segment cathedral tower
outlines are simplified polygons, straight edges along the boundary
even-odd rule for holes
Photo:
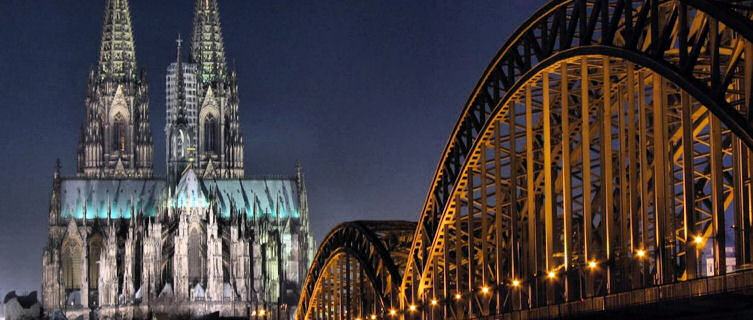
[[[297,302],[307,269],[313,257],[313,238],[309,231],[309,214],[303,173],[299,165],[294,176],[244,176],[243,143],[239,127],[236,75],[227,68],[216,0],[197,0],[195,9],[194,28],[189,54],[183,55],[183,41],[178,37],[176,61],[167,68],[167,177],[152,177],[153,144],[149,125],[146,74],[137,72],[128,0],[106,0],[99,61],[90,73],[84,123],[78,148],[76,177],[63,176],[59,162],[55,167],[49,206],[48,235],[42,258],[42,300],[47,317],[61,313],[69,319],[146,319],[155,314],[166,314],[168,318],[200,317],[216,311],[223,317],[253,317],[263,310],[277,310],[268,319],[282,320],[284,311]]]
[[[168,66],[167,87],[167,125],[166,130],[168,150],[168,172],[174,183],[189,164],[200,176],[210,178],[239,178],[244,176],[243,157],[243,141],[239,123],[237,79],[234,71],[228,71],[220,22],[217,0],[197,0],[195,6],[191,47],[188,63],[181,63],[180,52],[176,62]],[[179,145],[177,124],[180,109],[183,113],[187,122],[184,126],[187,135]],[[179,157],[187,153],[191,155],[187,163]]]
[[[79,176],[94,178],[147,178],[152,176],[153,168],[153,143],[149,121],[148,92],[145,71],[137,72],[135,49],[128,0],[108,0],[105,9],[99,59],[98,64],[90,70],[87,96],[85,102],[85,123],[82,127],[78,149],[77,172]]]

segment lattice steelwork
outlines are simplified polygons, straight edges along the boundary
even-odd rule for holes
[[[321,245],[313,261],[305,282],[297,311],[297,319],[370,319],[372,315],[388,313],[398,305],[398,289],[406,261],[416,223],[400,221],[355,221],[343,223],[330,232]]]
[[[415,319],[462,319],[516,313],[532,318],[557,317],[682,297],[700,296],[753,286],[751,263],[753,208],[753,153],[753,27],[750,1],[677,1],[578,0],[549,2],[521,26],[493,59],[467,103],[442,156],[415,232],[401,282],[395,317]],[[392,316],[382,312],[379,319]]]

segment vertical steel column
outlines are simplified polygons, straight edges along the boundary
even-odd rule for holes
[[[693,122],[691,116],[692,110],[690,97],[687,92],[681,91],[681,105],[682,109],[681,113],[683,168],[683,203],[685,250],[686,270],[687,280],[693,279],[697,277],[697,251],[696,247],[693,243],[693,237],[696,233],[695,228],[695,194],[694,177]]]
[[[743,174],[744,162],[744,157],[742,153],[746,148],[738,138],[731,134],[732,168],[732,172],[733,184],[732,188],[734,208],[734,236],[736,267],[744,264],[746,260],[746,243],[743,238],[745,227],[745,213],[743,207],[743,202],[745,191],[743,186],[744,172]]]
[[[613,291],[612,267],[614,256],[614,244],[615,232],[614,227],[613,178],[612,143],[611,120],[612,113],[611,104],[611,79],[610,64],[609,57],[602,57],[603,68],[602,73],[603,77],[602,84],[602,98],[603,102],[602,119],[601,146],[601,156],[602,162],[600,166],[601,175],[602,204],[603,208],[602,217],[604,221],[606,236],[605,256],[606,260],[606,284],[607,294]]]
[[[567,62],[562,62],[560,68],[561,86],[561,118],[562,136],[561,140],[562,150],[562,185],[563,225],[563,252],[564,274],[564,297],[566,302],[571,301],[573,292],[571,287],[570,270],[571,269],[570,260],[572,253],[573,230],[572,213],[573,208],[572,201],[572,180],[570,130],[569,113],[569,90],[568,67]]]
[[[495,240],[494,244],[495,252],[495,288],[497,288],[495,292],[496,301],[495,302],[496,309],[495,310],[496,314],[500,314],[504,311],[502,305],[504,300],[502,294],[504,286],[502,281],[504,272],[502,264],[502,254],[503,250],[502,241],[502,218],[503,214],[502,210],[503,200],[503,196],[501,180],[502,180],[501,157],[500,153],[502,149],[501,140],[501,133],[500,131],[501,121],[496,121],[494,128],[494,166],[495,170],[494,174],[495,192],[495,211],[494,220]]]
[[[467,289],[469,293],[468,306],[468,315],[474,315],[474,301],[476,297],[475,295],[474,280],[475,267],[474,258],[474,225],[473,221],[474,207],[473,203],[474,199],[473,192],[473,180],[472,169],[469,167],[467,171],[466,199],[467,211],[467,255],[468,287]]]
[[[745,180],[747,179],[747,160],[746,158],[747,148],[743,142],[735,135],[731,133],[732,145],[732,153],[733,165],[732,169],[733,177],[733,184],[732,191],[734,195],[734,231],[736,267],[745,264],[748,260],[747,256],[749,252],[746,233],[747,227],[747,213],[745,209],[747,205]],[[744,81],[741,79],[735,79],[732,83],[734,92],[729,99],[739,101],[744,99],[743,93]],[[745,111],[744,106],[740,111]]]
[[[632,260],[630,260],[632,249],[630,241],[631,237],[629,226],[630,205],[629,204],[629,188],[627,168],[630,155],[627,148],[628,141],[626,124],[627,118],[625,107],[626,105],[626,90],[623,83],[617,85],[617,92],[618,136],[619,150],[616,154],[616,159],[618,163],[619,173],[619,225],[619,240],[616,245],[619,251],[615,256],[615,267],[620,270],[620,278],[615,279],[615,283],[617,290],[629,289],[629,274],[634,270]],[[624,61],[620,66],[625,67]]]
[[[327,319],[334,319],[333,315],[334,311],[333,305],[331,297],[332,289],[331,276],[332,270],[330,265],[327,269],[326,267],[325,276],[326,289],[324,292],[324,296],[326,312]]]
[[[672,271],[667,257],[666,238],[667,233],[666,226],[666,222],[667,216],[671,213],[668,207],[667,160],[667,151],[666,126],[667,118],[665,113],[666,109],[664,86],[664,81],[658,74],[654,73],[652,77],[653,81],[653,103],[652,103],[654,119],[653,123],[654,153],[654,201],[655,209],[654,213],[655,227],[655,241],[658,255],[657,260],[657,275],[659,284],[667,283],[672,281]]]
[[[519,214],[517,194],[518,190],[518,171],[517,136],[516,111],[517,101],[513,101],[510,105],[509,127],[510,179],[509,193],[510,201],[510,217],[511,221],[510,228],[510,278],[514,280],[519,280],[520,263],[519,248],[520,235],[519,230],[520,214]],[[511,296],[512,294],[512,310],[518,310],[522,309],[521,296],[521,291],[516,287],[512,287]]]
[[[527,185],[526,189],[527,199],[526,201],[528,218],[528,255],[527,272],[530,277],[528,282],[529,288],[529,307],[535,306],[536,288],[537,285],[535,276],[538,270],[537,265],[537,226],[535,196],[535,187],[533,142],[534,136],[533,137],[532,94],[531,84],[527,84],[525,88],[526,147],[526,177]]]
[[[438,299],[437,291],[438,285],[438,267],[439,261],[438,255],[432,255],[432,259],[431,264],[433,267],[431,268],[432,276],[431,299]],[[430,319],[435,319],[435,315],[437,310],[435,305],[431,304],[429,308]]]
[[[487,183],[488,179],[486,165],[487,167],[487,147],[485,143],[482,143],[481,145],[479,166],[480,164],[480,185],[481,209],[480,213],[481,225],[480,239],[481,243],[481,253],[479,261],[479,265],[481,269],[481,285],[485,287],[488,286],[496,292],[496,286],[490,286],[490,281],[489,276],[487,273],[488,264],[487,251],[488,250],[487,245],[489,237],[489,232],[487,219],[488,213]],[[490,298],[487,296],[483,296],[481,300],[481,312],[484,316],[489,314],[489,306]]]
[[[741,237],[744,239],[746,249],[746,263],[753,262],[753,232],[750,231],[753,229],[753,180],[753,150],[744,147],[742,151],[745,156],[745,169],[746,178],[743,182],[745,193],[743,197],[745,205],[743,206],[744,218],[743,229]],[[745,59],[745,63],[743,67],[743,91],[745,104],[744,109],[747,114],[748,123],[753,123],[753,44],[745,39],[744,55]]]
[[[336,295],[336,304],[335,308],[337,311],[336,315],[336,319],[342,320],[344,315],[343,308],[342,282],[343,274],[340,259],[336,258],[337,260],[335,261],[336,267],[335,271],[336,283],[335,289]]]
[[[639,184],[640,194],[640,202],[641,208],[640,212],[641,218],[641,247],[648,251],[649,241],[649,197],[649,186],[651,167],[647,158],[647,153],[650,141],[648,135],[649,133],[646,100],[646,78],[644,72],[639,70],[638,73],[638,85],[639,125],[640,129],[639,131],[640,169],[639,175],[641,184]],[[642,263],[642,282],[644,286],[649,278],[649,268],[650,262]],[[654,248],[654,254],[655,256],[657,248]],[[656,256],[652,257],[656,260]]]
[[[353,307],[352,309],[351,288],[351,274],[352,268],[351,270],[350,256],[346,254],[346,262],[345,260],[346,265],[345,270],[346,268],[346,306],[347,306],[346,310],[347,314],[346,319],[348,320],[352,320],[352,313]]]
[[[455,246],[454,250],[455,254],[455,284],[456,294],[464,292],[461,282],[462,277],[461,272],[462,259],[463,253],[461,247],[462,242],[461,231],[462,230],[460,220],[461,210],[461,196],[457,192],[454,201],[455,210],[454,221],[455,237],[454,242]],[[461,315],[463,314],[462,309],[462,304],[460,300],[456,300],[455,305],[455,313],[456,319],[460,319]]]
[[[555,201],[554,194],[552,172],[551,139],[551,117],[549,75],[545,70],[542,75],[543,113],[542,112],[543,121],[544,185],[544,217],[545,239],[545,272],[555,271],[554,254],[554,210],[553,206]],[[547,304],[554,304],[554,283],[551,279],[546,287],[546,294]]]
[[[725,250],[726,246],[725,231],[725,226],[723,185],[723,170],[721,124],[717,117],[710,115],[711,167],[711,181],[712,217],[714,248],[715,271],[717,275],[722,275],[726,273],[726,255]]]
[[[363,278],[363,267],[359,262],[358,267],[358,296],[361,300],[361,303],[358,309],[358,314],[362,317],[367,309],[366,308],[366,297],[363,286],[364,279]]]
[[[449,315],[450,301],[453,300],[448,300],[451,295],[449,288],[449,265],[451,264],[449,258],[449,246],[448,242],[450,241],[449,234],[449,226],[447,226],[445,230],[445,240],[442,245],[443,255],[443,267],[442,271],[443,287],[443,296],[445,299],[442,309],[442,319],[449,319]]]
[[[711,115],[711,153],[712,187],[712,215],[714,234],[715,239],[714,244],[714,254],[716,271],[718,275],[726,274],[725,230],[724,204],[723,193],[723,162],[721,128],[721,124],[717,117]],[[719,34],[718,24],[718,20],[709,17],[709,47],[711,74],[711,85],[712,91],[717,92],[720,86]]]
[[[582,123],[581,127],[582,165],[582,198],[583,204],[584,250],[583,254],[584,258],[583,262],[585,267],[591,258],[590,251],[590,245],[593,221],[592,215],[591,188],[590,141],[590,130],[589,93],[588,62],[586,56],[581,59],[581,68],[580,72],[581,78],[581,119]],[[593,280],[592,275],[587,272],[584,274],[585,280],[585,296],[589,297],[593,296]]]
[[[639,209],[640,201],[639,187],[641,180],[638,174],[638,158],[636,146],[636,135],[641,133],[636,133],[635,100],[635,69],[632,63],[626,62],[627,84],[628,110],[627,114],[628,120],[628,136],[627,145],[629,157],[629,178],[628,187],[629,191],[630,219],[630,236],[631,252],[635,252],[638,250],[645,250],[645,248],[640,240],[640,213]],[[631,286],[632,290],[643,286],[640,280],[640,266],[643,264],[642,259],[634,261]],[[643,144],[641,148],[646,147]]]
[[[742,151],[745,155],[745,160],[746,168],[745,172],[747,176],[743,184],[745,188],[744,201],[745,222],[743,228],[742,237],[746,243],[747,251],[747,257],[746,262],[753,262],[753,180],[753,151],[745,147]],[[744,47],[744,75],[743,79],[744,90],[744,109],[747,114],[748,122],[753,124],[753,43],[746,40]]]

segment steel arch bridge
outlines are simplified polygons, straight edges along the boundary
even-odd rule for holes
[[[305,281],[297,311],[297,318],[330,319],[334,316],[344,318],[349,314],[373,314],[398,303],[400,283],[407,259],[416,223],[403,221],[354,221],[340,224],[329,233],[317,251]]]
[[[405,263],[399,267],[400,281],[390,272],[390,292],[386,293],[383,278],[370,279],[375,292],[389,298],[364,299],[360,309],[329,300],[335,306],[317,314],[311,312],[311,295],[302,295],[297,318],[328,319],[386,318],[430,319],[574,317],[634,306],[753,290],[753,232],[753,31],[753,6],[750,1],[671,0],[556,0],[545,5],[516,30],[490,63],[468,100],[441,157],[412,238]],[[328,280],[336,297],[343,288],[341,278],[321,277],[322,265],[315,261],[306,283]],[[322,246],[320,252],[337,250]]]

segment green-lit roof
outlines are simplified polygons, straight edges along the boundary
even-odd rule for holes
[[[223,218],[229,218],[231,210],[245,214],[250,218],[296,218],[300,216],[299,192],[296,179],[292,177],[267,177],[236,179],[201,179],[190,169],[182,178],[176,189],[173,199],[176,208],[197,207],[206,208],[212,198],[217,205],[218,214]],[[61,217],[82,219],[84,212],[84,199],[86,203],[86,215],[87,219],[108,218],[108,201],[111,212],[111,218],[131,218],[131,198],[136,213],[151,217],[156,215],[162,198],[167,196],[165,179],[132,180],[64,178],[61,183]]]

